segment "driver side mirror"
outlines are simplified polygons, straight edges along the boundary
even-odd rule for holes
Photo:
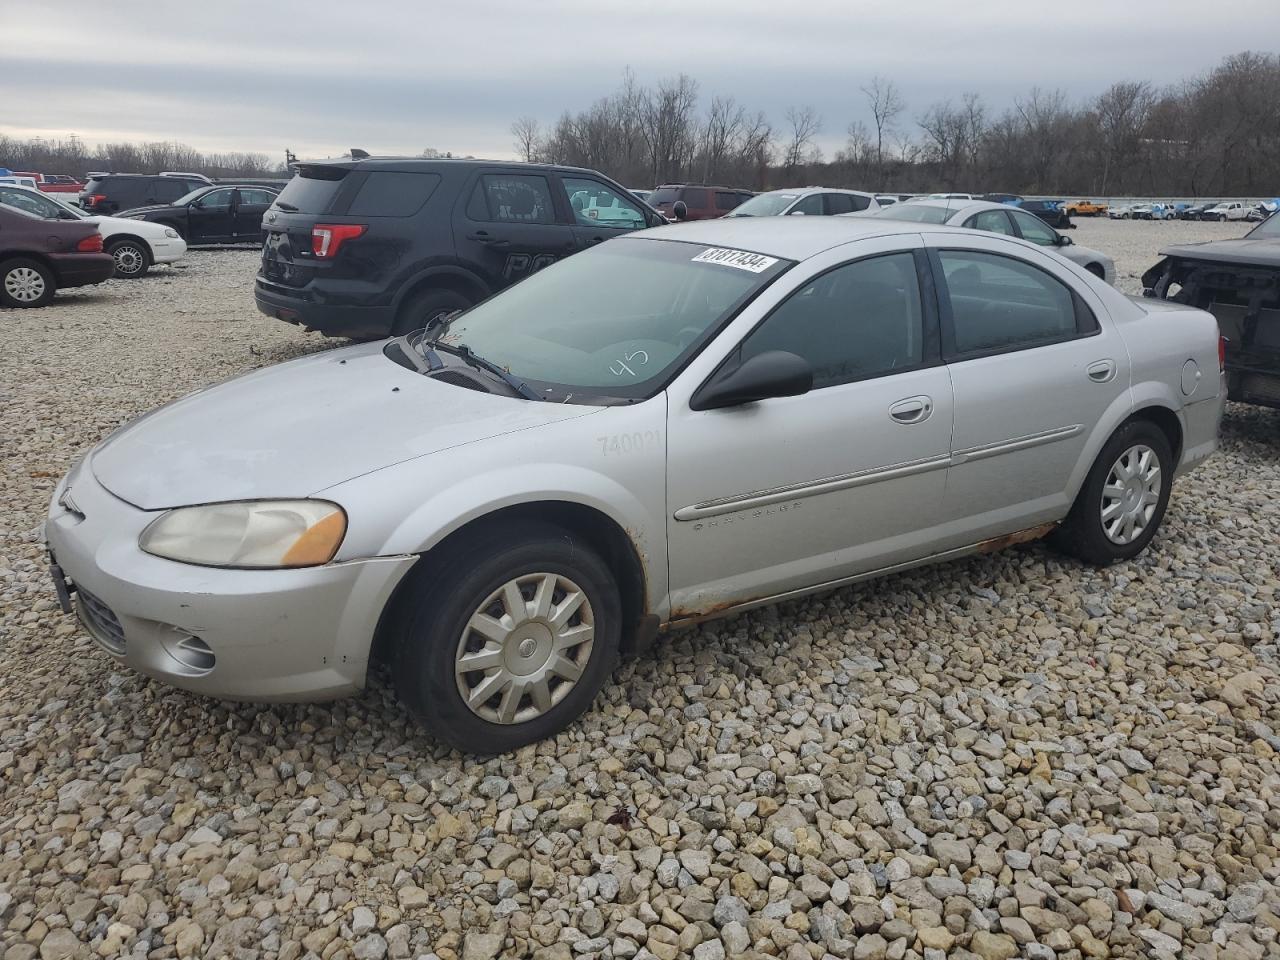
[[[690,402],[691,409],[698,411],[736,406],[769,398],[801,395],[811,391],[813,383],[813,371],[809,362],[796,354],[785,351],[770,351],[751,357],[733,369],[720,371],[697,391]]]
[[[673,205],[672,211],[674,216],[677,221],[687,220],[688,212],[687,206],[683,200],[677,200]]]
[[[1073,240],[1067,235],[1058,234],[1056,242],[1057,246],[1068,246],[1073,244]]]

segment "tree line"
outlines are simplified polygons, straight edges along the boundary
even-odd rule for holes
[[[848,124],[843,145],[828,159],[816,144],[826,121],[811,106],[790,106],[779,121],[723,95],[704,101],[697,80],[684,74],[644,87],[627,71],[619,88],[578,112],[566,111],[546,128],[538,118],[524,115],[511,125],[515,151],[522,159],[591,167],[635,188],[668,182],[705,182],[762,189],[803,185],[848,186],[887,192],[966,191],[1040,195],[1269,196],[1280,194],[1280,54],[1244,52],[1227,57],[1209,72],[1161,89],[1144,80],[1119,80],[1095,97],[1074,103],[1063,91],[1034,87],[997,115],[975,91],[913,110],[892,78],[872,77],[854,95],[872,119]]]
[[[48,174],[66,174],[82,179],[91,171],[126,173],[154,173],[166,170],[199,173],[212,177],[289,177],[282,159],[273,161],[265,153],[245,152],[205,153],[181,143],[169,141],[154,141],[137,144],[125,142],[99,144],[91,147],[79,138],[53,139],[22,139],[0,134],[0,166],[15,170],[33,171]]]

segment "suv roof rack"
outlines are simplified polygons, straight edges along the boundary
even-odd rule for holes
[[[161,171],[158,175],[164,177],[173,177],[198,179],[210,184],[213,182],[208,176],[198,173],[175,171]]]

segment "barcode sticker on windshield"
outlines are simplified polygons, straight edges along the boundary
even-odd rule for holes
[[[710,248],[693,257],[692,262],[703,262],[723,265],[745,270],[754,273],[761,273],[779,261],[775,258],[739,250],[723,248]]]

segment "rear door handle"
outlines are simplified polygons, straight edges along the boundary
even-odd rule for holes
[[[483,230],[468,236],[469,239],[480,243],[498,247],[509,245],[509,241],[493,237]]]
[[[921,395],[900,400],[889,407],[889,415],[895,422],[903,424],[913,424],[922,422],[928,419],[933,409],[933,400],[928,396]]]
[[[1106,383],[1114,379],[1117,369],[1115,362],[1110,359],[1102,359],[1092,363],[1085,369],[1090,380],[1099,383]]]

